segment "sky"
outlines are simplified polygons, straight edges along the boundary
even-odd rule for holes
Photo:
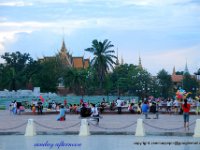
[[[141,57],[143,67],[154,76],[163,68],[171,75],[174,67],[179,71],[183,71],[187,62],[189,72],[192,74],[197,71],[200,67],[200,0],[0,0],[0,56],[7,52],[14,52],[19,51],[22,53],[29,53],[35,60],[44,56],[53,56],[60,50],[63,39],[69,52],[74,56],[82,56],[92,59],[92,54],[83,50],[91,46],[94,39],[101,41],[108,39],[114,46],[114,50],[118,52],[120,61],[122,58],[125,63],[138,65],[139,57]],[[4,62],[0,57],[0,63]]]

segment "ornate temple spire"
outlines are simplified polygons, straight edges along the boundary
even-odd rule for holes
[[[124,60],[122,55],[121,57],[121,65],[125,64],[124,63]]]
[[[67,49],[65,45],[64,39],[63,37],[62,47],[61,48],[61,52],[67,53]]]
[[[187,60],[186,59],[185,71],[184,69],[184,74],[189,74],[189,72],[187,64]]]
[[[59,55],[61,59],[63,64],[65,64],[70,67],[72,67],[72,64],[71,57],[67,51],[67,49],[65,45],[64,38],[63,39],[62,46],[60,51],[59,54]]]
[[[174,65],[173,72],[172,74],[176,74],[175,67]]]
[[[141,58],[139,54],[139,62],[138,67],[141,68],[142,68]]]

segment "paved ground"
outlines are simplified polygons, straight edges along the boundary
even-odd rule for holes
[[[136,122],[138,118],[144,118],[143,115],[128,114],[114,115],[102,115],[103,117],[100,121],[99,126],[95,126],[93,121],[89,126],[91,132],[91,136],[82,137],[78,136],[80,125],[80,119],[78,115],[67,114],[66,121],[56,121],[56,115],[13,115],[8,112],[10,111],[0,111],[0,150],[14,150],[12,149],[29,150],[69,150],[67,149],[76,150],[99,150],[103,149],[110,150],[114,149],[119,150],[123,149],[130,150],[134,149],[149,150],[154,150],[158,149],[167,150],[199,150],[200,146],[200,138],[193,138],[193,133],[196,119],[200,118],[200,116],[194,115],[190,115],[190,121],[191,125],[189,131],[184,131],[183,124],[183,119],[182,115],[160,115],[158,119],[144,119],[144,125],[147,135],[144,137],[135,137],[134,135],[136,127]],[[31,118],[35,120],[36,131],[38,135],[31,137],[24,136],[27,120]],[[154,115],[149,117],[154,118]]]
[[[183,127],[183,119],[182,115],[175,115],[161,114],[158,119],[153,119],[155,115],[150,115],[151,119],[145,119],[143,115],[131,114],[111,115],[105,114],[107,115],[101,115],[104,117],[100,121],[99,126],[94,126],[95,122],[92,120],[89,127],[92,134],[134,134],[136,127],[136,122],[138,118],[143,118],[144,120],[144,127],[147,134],[152,135],[150,134],[169,135],[192,135],[194,131],[195,123],[196,119],[200,118],[200,116],[194,115],[190,115],[190,122],[191,126],[189,131],[185,131]],[[66,114],[66,121],[56,121],[56,114],[52,115],[15,115],[11,114],[7,111],[0,111],[0,134],[14,134],[12,133],[24,134],[26,126],[28,119],[34,119],[37,133],[40,134],[78,134],[80,127],[80,120],[79,115],[71,114]]]

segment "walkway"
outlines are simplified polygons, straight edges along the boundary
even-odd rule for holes
[[[136,122],[138,118],[142,118],[145,116],[139,115],[126,114],[118,115],[103,115],[103,117],[100,121],[99,126],[95,126],[93,121],[89,126],[91,132],[90,136],[83,137],[78,136],[80,125],[79,115],[66,115],[66,121],[56,121],[56,115],[13,115],[6,111],[0,111],[0,150],[9,150],[14,149],[27,150],[69,150],[99,150],[103,149],[110,150],[114,149],[119,150],[123,149],[130,150],[136,149],[147,150],[154,150],[158,149],[167,150],[199,150],[200,144],[200,138],[194,138],[192,137],[194,129],[194,121],[200,116],[192,115],[190,117],[191,126],[189,131],[184,131],[183,126],[183,119],[182,115],[160,115],[158,119],[144,119],[144,126],[148,136],[142,137],[135,137],[134,135],[136,127]],[[37,136],[29,137],[24,136],[27,120],[31,118],[35,120]],[[155,116],[149,116],[152,118]],[[167,136],[172,135],[174,136]]]
[[[27,122],[27,120],[31,118],[35,120],[36,126],[36,130],[38,134],[78,134],[80,126],[80,120],[79,115],[70,114],[66,115],[66,121],[56,121],[56,115],[12,115],[7,111],[0,111],[0,116],[1,120],[0,125],[0,134],[11,134],[15,133],[20,134],[24,134]],[[144,119],[144,123],[145,131],[150,135],[154,134],[165,135],[192,135],[193,133],[196,119],[200,118],[200,116],[194,115],[190,115],[190,122],[191,126],[189,131],[184,131],[183,124],[183,119],[182,115],[175,115],[161,114],[158,119]],[[136,122],[138,118],[144,118],[144,115],[128,114],[123,114],[119,115],[101,115],[104,117],[100,121],[99,125],[95,127],[95,124],[92,120],[89,127],[92,134],[130,134],[134,134],[136,127]],[[151,118],[154,118],[154,115],[150,115]]]

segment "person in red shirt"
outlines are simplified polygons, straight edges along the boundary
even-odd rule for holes
[[[191,106],[188,102],[187,104],[187,99],[184,99],[184,104],[182,104],[183,114],[184,122],[184,126],[185,130],[188,128],[189,131],[189,118],[190,106]]]

